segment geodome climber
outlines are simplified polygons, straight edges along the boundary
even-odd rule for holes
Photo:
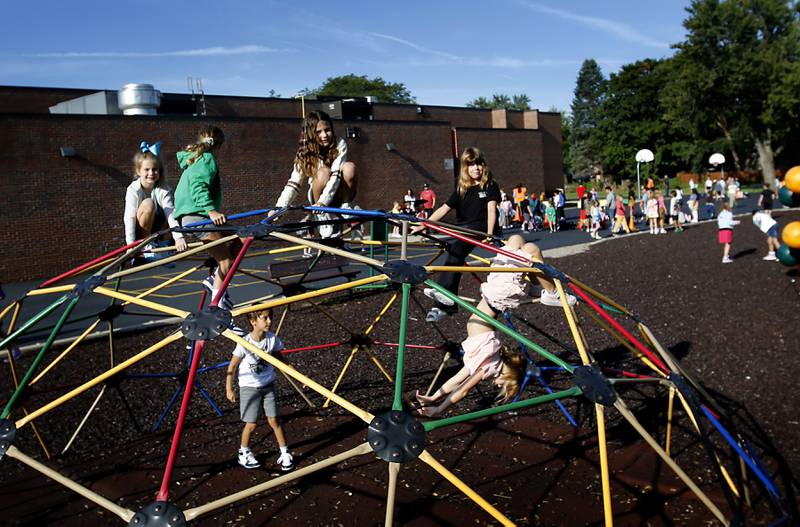
[[[500,506],[470,487],[470,481],[447,469],[425,439],[433,431],[491,416],[524,412],[553,403],[568,420],[575,423],[563,402],[577,399],[592,408],[597,437],[604,523],[613,525],[612,488],[609,472],[606,423],[610,416],[622,419],[723,526],[737,524],[752,495],[767,496],[777,524],[789,518],[783,495],[760,459],[758,450],[737,428],[719,403],[665,350],[649,327],[630,310],[548,263],[529,264],[513,254],[473,238],[481,234],[422,219],[431,232],[469,242],[491,253],[502,253],[521,262],[519,268],[490,268],[488,264],[453,267],[417,264],[407,259],[408,225],[420,219],[402,214],[321,207],[299,207],[308,214],[323,213],[339,219],[323,222],[278,222],[290,209],[253,211],[229,217],[230,223],[221,228],[201,222],[182,231],[220,230],[231,233],[214,243],[223,244],[239,236],[244,244],[216,299],[204,298],[196,312],[171,306],[153,293],[203,267],[199,264],[136,296],[119,291],[123,279],[205,252],[200,244],[157,261],[129,267],[128,261],[165,231],[117,249],[47,281],[0,312],[7,336],[0,341],[0,349],[10,349],[16,340],[59,311],[58,320],[26,370],[17,372],[9,352],[15,390],[6,395],[0,421],[0,463],[23,463],[132,525],[184,525],[218,510],[354,458],[368,456],[386,464],[385,525],[394,522],[398,480],[405,465],[421,462],[487,513],[480,521],[514,525]],[[171,500],[173,474],[180,451],[187,411],[195,389],[208,398],[197,380],[206,343],[219,338],[247,347],[297,384],[308,388],[362,421],[364,440],[360,445],[210,502],[182,510]],[[168,407],[182,395],[159,491],[152,501],[133,508],[119,504],[58,471],[17,446],[20,434],[36,432],[36,421],[77,396],[104,385],[143,360],[172,346],[181,349],[189,343],[188,370]],[[454,406],[445,418],[419,419],[409,407],[407,370],[411,357],[409,306],[422,286],[436,289],[465,311],[477,315],[518,346],[527,361],[524,383],[515,401],[470,412]],[[332,388],[321,385],[311,373],[291,367],[251,345],[232,329],[233,317],[268,308],[277,308],[366,287],[382,287],[395,293],[368,327],[345,343],[352,351]],[[541,274],[555,281],[563,306],[549,312],[564,318],[571,334],[572,355],[549,349],[533,340],[534,325],[509,315],[496,320],[483,314],[470,302],[443,289],[431,277],[442,270],[479,274],[491,271]],[[126,305],[180,319],[170,334],[101,374],[49,395],[49,402],[37,408],[25,408],[25,394],[80,345],[83,339],[103,321],[111,325]],[[229,310],[217,306],[227,286],[241,274],[242,263],[256,240],[277,243],[275,253],[308,246],[319,255],[303,261],[306,269],[277,296],[250,298]],[[368,222],[401,226],[400,258],[391,259],[348,249],[348,243],[302,237],[302,232],[321,224],[349,225]],[[368,354],[377,367],[377,375],[393,383],[391,401],[375,401],[374,408],[361,408],[338,391],[351,361],[359,351]],[[398,333],[394,371],[370,355],[371,329],[397,299],[401,302]],[[714,501],[688,469],[682,467],[673,451],[673,433],[693,431],[694,459],[703,459],[727,508]],[[338,273],[348,281],[314,289],[302,287],[325,255],[365,265],[369,276],[359,277]],[[78,305],[99,297],[109,302],[108,307],[84,321],[86,329],[55,358],[51,346]],[[606,359],[587,338],[585,327],[598,326],[626,350],[625,358]],[[636,411],[643,396],[666,408],[667,419],[652,430]],[[21,304],[32,295],[55,299],[27,322],[17,320]],[[385,234],[365,243],[369,247],[386,247]],[[442,248],[442,240],[426,234],[429,246]],[[457,355],[458,347],[446,342],[446,358]],[[563,300],[568,292],[579,299],[574,307]],[[677,423],[677,405],[689,422]],[[415,344],[434,348],[439,343],[427,342]],[[309,342],[305,350],[324,346]]]

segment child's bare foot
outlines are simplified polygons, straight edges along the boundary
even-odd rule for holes
[[[438,413],[435,406],[422,406],[414,411],[415,415],[423,417],[434,417]]]
[[[415,394],[415,395],[416,400],[420,403],[420,405],[424,406],[434,402],[436,400],[432,397],[423,395],[417,390]]]

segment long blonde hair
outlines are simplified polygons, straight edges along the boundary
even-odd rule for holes
[[[487,185],[492,179],[491,173],[483,153],[478,148],[472,147],[467,147],[460,156],[460,176],[458,186],[459,195],[463,197],[469,187],[473,186],[473,181],[470,177],[468,171],[468,165],[477,164],[484,166],[482,176],[479,182],[481,189],[485,189]]]
[[[526,365],[526,360],[519,351],[513,350],[503,345],[500,352],[502,363],[501,371],[498,376],[501,382],[495,401],[502,404],[511,400],[519,393],[523,378]]]
[[[183,149],[194,154],[186,162],[191,165],[204,153],[210,151],[212,148],[221,146],[225,140],[224,132],[216,126],[208,125],[199,130],[196,143],[188,145]]]
[[[320,159],[326,167],[330,167],[339,154],[336,144],[337,139],[334,130],[332,121],[330,117],[326,112],[320,111],[310,111],[302,122],[299,144],[294,161],[294,163],[306,177],[312,177],[317,171]],[[332,139],[331,146],[324,150],[322,149],[317,141],[316,132],[317,125],[320,121],[328,123],[331,129],[332,135]]]

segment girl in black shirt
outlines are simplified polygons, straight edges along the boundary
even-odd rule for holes
[[[477,148],[467,147],[460,157],[460,177],[458,187],[443,205],[434,212],[429,219],[437,222],[452,210],[456,212],[456,225],[470,229],[484,231],[489,240],[497,231],[497,204],[500,200],[500,189],[493,179],[483,153]],[[425,288],[424,293],[436,301],[436,305],[429,312],[426,317],[426,322],[436,322],[457,311],[451,300],[431,288]],[[459,240],[452,240],[447,250],[446,266],[464,266],[467,256],[474,250],[475,245]],[[445,272],[438,275],[437,282],[457,296],[462,273]],[[424,230],[423,225],[413,228],[412,233]]]

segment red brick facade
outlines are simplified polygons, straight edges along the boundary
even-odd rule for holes
[[[132,177],[131,159],[140,140],[163,141],[162,153],[169,182],[174,188],[180,175],[174,152],[193,139],[199,125],[209,123],[220,126],[228,137],[219,158],[224,193],[223,210],[229,214],[272,206],[288,178],[297,142],[300,121],[298,100],[207,96],[207,111],[217,117],[51,115],[38,111],[36,96],[44,107],[89,92],[85,91],[0,88],[0,141],[3,145],[0,184],[3,257],[0,261],[0,281],[6,282],[53,276],[123,244],[124,237],[122,221],[125,189]],[[484,150],[500,187],[508,188],[521,180],[531,189],[542,190],[561,186],[560,115],[538,113],[539,130],[510,125],[530,121],[528,113],[512,112],[505,129],[491,129],[492,111],[425,106],[420,114],[414,105],[373,105],[373,121],[335,121],[336,134],[344,137],[347,126],[359,128],[358,140],[348,139],[352,159],[357,164],[360,176],[357,202],[364,208],[388,210],[410,187],[418,193],[423,183],[428,182],[442,201],[453,191],[454,175],[445,165],[452,156],[453,129],[459,150],[472,145]],[[78,157],[61,158],[59,147],[74,147]],[[320,103],[306,101],[306,112]],[[385,148],[391,142],[395,150]]]

